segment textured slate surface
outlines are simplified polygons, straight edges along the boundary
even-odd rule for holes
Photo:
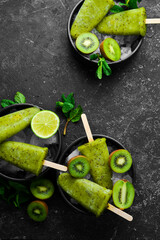
[[[145,240],[160,239],[159,227],[160,217],[160,152],[159,148],[160,136],[160,83],[159,79],[160,71],[160,25],[148,26],[147,34],[139,51],[128,61],[122,66],[117,67],[110,77],[99,80],[95,78],[95,70],[85,67],[74,57],[67,38],[67,23],[70,12],[78,1],[60,0],[0,0],[0,99],[7,98],[12,99],[18,90],[26,96],[27,102],[35,104],[46,109],[55,111],[59,114],[61,121],[60,130],[63,131],[65,120],[60,111],[55,108],[55,102],[60,99],[62,93],[68,94],[74,92],[77,103],[82,105],[87,116],[93,133],[102,133],[117,139],[130,151],[133,157],[136,175],[134,184],[136,192],[134,204],[128,211],[135,219],[130,223],[109,212],[98,218],[78,213],[68,206],[61,197],[56,186],[55,170],[51,171],[50,175],[53,179],[56,189],[54,196],[47,201],[49,208],[49,216],[44,223],[35,223],[28,218],[25,205],[22,209],[17,209],[0,200],[0,239],[74,239],[102,239],[123,240],[128,239]],[[62,137],[63,141],[62,151],[77,138],[85,134],[82,123],[74,124],[70,123],[68,127],[67,136]],[[159,0],[141,1],[146,10],[148,18],[160,17],[160,5]]]

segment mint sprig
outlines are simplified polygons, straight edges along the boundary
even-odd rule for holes
[[[103,74],[107,76],[110,76],[112,73],[112,71],[105,59],[102,55],[98,54],[93,54],[91,55],[90,56],[90,60],[94,60],[98,59],[98,67],[96,71],[96,75],[98,79],[102,79],[103,75]]]
[[[82,105],[78,105],[76,108],[75,103],[74,94],[72,93],[70,93],[66,98],[64,94],[62,94],[61,99],[61,101],[57,101],[56,104],[57,107],[61,107],[62,111],[67,119],[66,123],[64,128],[63,135],[66,135],[67,128],[68,124],[70,121],[74,123],[74,122],[78,122],[80,120],[81,116],[82,112],[83,114],[83,110],[81,106]]]
[[[0,199],[5,200],[6,202],[19,208],[23,202],[24,203],[27,202],[31,197],[31,195],[29,189],[24,184],[15,182],[9,180],[8,182],[7,180],[5,181],[4,179],[0,178]]]
[[[14,101],[13,101],[9,99],[2,99],[1,102],[1,106],[4,108],[11,105],[15,104],[19,103],[17,104],[24,103],[26,102],[26,98],[25,97],[22,93],[18,92],[17,91],[14,97]]]
[[[112,13],[116,13],[131,9],[135,9],[138,8],[137,2],[138,3],[139,3],[143,0],[125,0],[125,3],[121,2],[118,3],[118,5],[114,5],[110,10]]]

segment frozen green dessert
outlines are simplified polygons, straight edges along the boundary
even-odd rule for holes
[[[81,33],[90,32],[104,17],[114,5],[114,1],[112,0],[85,0],[80,9],[71,27],[71,35],[73,39],[76,39]]]
[[[0,158],[26,171],[28,171],[38,176],[40,173],[42,169],[44,159],[46,158],[48,152],[48,148],[44,147],[44,148],[25,143],[11,141],[7,141],[0,144]]]
[[[0,143],[7,139],[8,138],[16,134],[27,127],[30,123],[32,118],[36,113],[40,111],[40,109],[36,107],[30,107],[32,108],[27,108],[23,110],[17,111],[13,113],[11,113],[7,115],[0,117]]]
[[[135,9],[129,10],[128,10],[118,13],[109,15],[109,16],[104,17],[102,21],[98,24],[96,28],[98,32],[103,34],[118,35],[138,35],[145,36],[146,32],[146,12],[144,7],[143,7]]]
[[[85,156],[86,156],[90,164],[90,172],[94,181],[95,182],[100,185],[109,189],[112,189],[112,185],[113,186],[111,178],[112,178],[112,171],[109,165],[109,153],[105,138],[97,138],[95,141],[87,143],[83,145],[78,147],[78,150]]]
[[[74,178],[68,173],[64,173],[59,175],[58,179],[58,183],[63,190],[71,197],[73,198],[80,204],[85,208],[95,214],[97,217],[101,215],[104,210],[107,206],[109,200],[112,194],[112,190],[107,189],[89,180],[82,178],[83,179],[78,179]]]

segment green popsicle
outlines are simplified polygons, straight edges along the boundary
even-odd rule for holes
[[[7,141],[0,144],[0,158],[26,171],[28,171],[38,176],[40,173],[42,169],[44,159],[46,158],[48,152],[48,148],[44,147],[44,148],[25,143],[11,141]]]
[[[23,110],[17,111],[13,113],[11,113],[7,115],[0,117],[0,143],[24,129],[30,124],[32,118],[36,113],[40,111],[40,109],[36,107],[31,107]]]
[[[71,27],[71,35],[73,39],[75,39],[82,33],[86,32],[90,32],[103,18],[114,5],[114,4],[113,0],[85,0],[82,5]]]
[[[100,185],[109,189],[112,189],[112,185],[113,186],[111,178],[112,178],[112,171],[109,165],[109,154],[108,149],[105,138],[98,138],[94,141],[90,142],[78,147],[78,149],[81,153],[82,154],[86,156],[90,164],[90,172],[94,181],[95,182]]]
[[[143,7],[135,9],[129,10],[128,10],[118,13],[109,15],[109,16],[104,17],[100,23],[98,24],[96,28],[99,33],[113,35],[138,35],[145,36],[146,32],[146,11],[144,7]]]
[[[112,190],[107,189],[93,182],[83,178],[82,179],[78,179],[74,178],[68,173],[64,173],[59,175],[58,179],[58,183],[63,190],[71,197],[73,198],[86,209],[94,213],[97,217],[101,215],[104,210],[107,206],[109,200],[112,194]]]

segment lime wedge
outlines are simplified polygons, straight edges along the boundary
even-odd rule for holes
[[[32,119],[31,124],[32,132],[33,130],[34,134],[40,138],[46,139],[49,138],[55,134],[59,128],[60,122],[60,120],[58,116],[54,112],[47,110],[43,110],[34,115],[34,117]]]

